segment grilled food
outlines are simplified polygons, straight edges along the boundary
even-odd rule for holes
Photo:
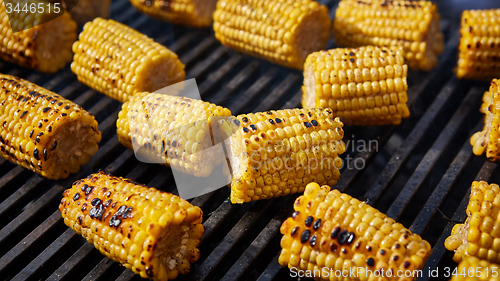
[[[163,163],[179,171],[200,177],[206,177],[210,175],[215,167],[225,159],[222,151],[212,149],[206,150],[213,146],[211,127],[212,120],[219,116],[230,116],[231,112],[227,109],[210,103],[183,97],[160,94],[141,93],[135,96],[122,106],[117,123],[117,133],[119,141],[129,149],[141,148],[139,153],[159,163]]]
[[[64,219],[64,223],[92,244],[104,255],[130,269],[144,278],[150,278],[154,280],[170,280],[175,278],[180,274],[187,274],[190,270],[190,264],[198,260],[200,253],[197,247],[204,232],[204,228],[202,224],[202,210],[177,196],[138,184],[128,179],[117,177],[98,172],[74,183],[72,187],[64,192],[59,208]]]
[[[303,69],[304,61],[308,54],[324,48],[330,36],[329,29],[331,25],[327,7],[311,0],[304,0],[300,1],[288,0],[281,1],[275,0],[266,1],[248,0],[219,0],[214,15],[214,28],[216,38],[224,45],[250,55],[262,58],[281,65],[298,69]]]
[[[177,24],[198,27],[207,27],[211,25],[212,21],[212,15],[216,6],[217,0],[171,0],[167,1],[161,0],[130,0],[131,4],[140,11],[154,18],[171,22]]]
[[[341,48],[316,52],[308,56],[304,68],[304,80],[302,104],[304,108],[320,107],[331,108],[334,116],[342,118],[346,125],[371,125],[400,124],[402,118],[407,118],[410,114],[407,104],[407,66],[404,62],[403,52],[400,47],[385,47],[367,46],[358,48]]]
[[[461,27],[460,31],[461,37],[459,48],[459,57],[457,65],[456,74],[458,78],[481,80],[489,80],[500,77],[500,34],[498,30],[500,23],[500,9],[495,9],[491,10],[467,10],[462,12]]]
[[[81,166],[88,162],[89,158],[98,151],[98,143],[101,139],[101,134],[98,130],[98,124],[94,117],[79,106],[52,92],[27,81],[13,76],[0,74],[0,155],[8,160],[50,179],[66,178],[71,173],[77,172]]]
[[[77,36],[77,25],[68,14],[63,14],[56,18],[50,21],[56,15],[48,13],[48,9],[44,9],[45,13],[40,13],[28,14],[22,11],[19,13],[13,11],[10,15],[12,24],[9,21],[9,16],[6,11],[3,0],[0,0],[0,58],[24,67],[35,69],[39,71],[53,73],[65,67],[72,60],[72,52],[71,47]],[[34,0],[29,2],[34,5],[39,3],[46,6],[46,2]],[[15,9],[16,3],[22,5],[25,1],[15,2],[10,3],[14,5],[11,9]],[[38,25],[40,21],[45,23]]]
[[[496,281],[500,281],[499,266],[498,264],[493,263],[483,260],[481,260],[475,257],[467,256],[460,263],[455,271],[450,271],[452,275],[450,281],[459,281],[463,280],[470,281],[478,281],[483,280]]]
[[[304,109],[282,110],[251,114],[245,114],[219,121],[220,128],[225,139],[226,147],[232,170],[231,203],[242,203],[256,200],[288,195],[292,193],[303,192],[306,185],[311,182],[318,182],[322,184],[334,185],[340,177],[339,169],[344,165],[339,157],[345,150],[345,145],[342,140],[344,133],[342,129],[343,124],[339,118],[335,118],[333,112],[329,109],[313,108],[315,109]]]
[[[495,263],[500,262],[500,220],[497,216],[500,210],[500,190],[498,185],[494,184],[489,185],[483,181],[473,181],[471,188],[471,193],[467,210],[467,218],[464,224],[457,224],[453,227],[451,235],[445,241],[445,247],[451,251],[455,251],[453,258],[454,261],[459,262],[467,256],[474,256],[480,259]]]
[[[444,51],[444,37],[440,31],[439,16],[436,4],[429,1],[412,1],[372,0],[342,0],[336,12],[333,27],[334,38],[337,45],[347,47],[357,47],[366,45],[389,46],[395,45],[404,47],[406,61],[411,69],[429,70],[435,67],[438,61],[437,56]]]
[[[484,93],[483,100],[480,110],[485,115],[484,120],[484,126],[482,131],[476,133],[471,137],[470,142],[473,148],[473,153],[478,156],[483,154],[486,149],[486,157],[492,161],[496,161],[500,160],[500,144],[499,140],[500,118],[500,112],[497,108],[499,105],[500,99],[498,86],[500,85],[500,80],[493,79],[489,91]]]
[[[145,91],[152,92],[183,80],[185,76],[184,66],[180,61],[175,53],[143,34],[135,30],[113,20],[107,20],[97,17],[95,20],[86,24],[79,36],[79,40],[73,44],[74,60],[70,67],[81,82],[108,96],[121,102],[125,102],[136,93]]]
[[[90,21],[98,17],[107,18],[109,17],[110,10],[111,0],[79,0],[76,5],[76,6],[72,8],[69,12],[71,16],[78,24],[82,25],[89,21]]]
[[[404,280],[404,274],[413,273],[411,271],[422,269],[431,252],[430,244],[418,235],[412,233],[401,225],[374,208],[348,195],[335,190],[330,191],[330,187],[326,186],[321,187],[316,183],[309,183],[306,188],[305,193],[296,200],[294,205],[295,213],[283,223],[280,230],[283,235],[281,242],[282,251],[279,257],[279,264],[299,270],[307,270],[332,273],[330,276],[334,277],[333,272],[344,270],[355,273],[342,280],[379,280],[378,276],[384,276],[383,280]],[[322,274],[323,280],[333,280],[328,276]]]

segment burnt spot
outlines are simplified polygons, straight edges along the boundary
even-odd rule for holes
[[[353,242],[355,238],[355,234],[352,232],[350,232],[347,237],[346,244],[349,245],[353,243],[351,242]]]
[[[299,116],[301,117],[305,117],[304,113],[300,113]]]
[[[234,121],[233,119],[233,123],[237,126],[240,126],[241,122],[239,120],[235,119]]]
[[[294,219],[301,213],[299,211],[295,211],[292,215],[292,216]]]
[[[308,227],[310,227],[314,219],[312,216],[308,216],[305,220],[305,225]]]
[[[340,227],[336,227],[332,232],[330,236],[332,239],[336,239],[338,236],[341,230]]]
[[[336,251],[338,247],[336,243],[331,243],[330,245],[330,249],[332,252],[336,252]]]
[[[274,114],[270,111],[267,111],[266,113],[267,115],[271,115]]]
[[[394,261],[397,261],[399,258],[398,254],[397,256],[396,254],[393,258]]]
[[[125,212],[124,212],[122,217],[125,219],[133,216],[132,215],[131,213],[133,209],[132,207],[128,207]]]
[[[33,135],[34,133],[34,130],[31,130],[29,135],[30,139]]]
[[[257,128],[254,124],[250,124],[249,127],[254,131],[258,130],[257,129]]]
[[[349,59],[351,63],[355,63],[355,59],[353,58],[351,58]]]
[[[246,123],[247,122],[250,120],[246,117],[244,117],[243,116],[242,121]]]
[[[47,161],[48,155],[47,154],[47,150],[45,149],[44,148],[43,153],[44,161]]]
[[[174,139],[174,141],[172,141],[172,147],[174,147],[174,149],[177,145],[177,143]]]
[[[76,201],[80,198],[80,194],[79,193],[75,193],[74,197],[73,195],[73,200]]]
[[[82,185],[81,190],[84,191],[87,189],[88,185],[87,184],[83,184],[85,185]]]
[[[35,148],[33,154],[34,158],[37,160],[39,160],[39,152],[38,148]]]
[[[357,244],[356,242],[355,248],[358,249],[360,248],[362,243],[361,242],[360,240]]]
[[[403,264],[404,268],[407,269],[410,267],[411,263],[409,261],[405,261]]]
[[[394,245],[395,249],[397,249],[401,248],[401,244],[397,243]]]
[[[92,206],[96,206],[101,204],[102,202],[103,201],[98,198],[93,198],[91,202]]]
[[[89,214],[90,217],[93,218],[94,218],[100,221],[102,220],[102,217],[104,213],[104,208],[102,204],[99,204],[90,209]]]
[[[310,236],[310,230],[307,229],[302,233],[301,238],[301,243],[304,243],[308,241]]]
[[[314,230],[318,230],[321,226],[321,219],[318,219],[314,222],[313,227]]]
[[[87,195],[91,193],[94,187],[92,186],[88,186],[85,191],[85,195]]]
[[[80,225],[82,224],[82,217],[81,216],[77,216],[79,217],[77,218]]]
[[[40,141],[40,137],[43,136],[43,132],[41,132],[37,134],[35,138],[36,142],[39,143]]]
[[[348,252],[347,248],[343,247],[342,249],[342,253],[346,255],[348,254]]]
[[[473,33],[471,32],[473,32],[473,27],[471,26],[469,26],[469,32]]]
[[[319,124],[316,120],[312,120],[311,123],[313,126],[318,126]]]
[[[23,118],[28,112],[29,111],[25,111],[21,113],[20,118]]]
[[[338,234],[338,241],[340,245],[343,245],[347,241],[349,234],[346,230],[342,231]]]
[[[370,259],[369,257],[366,261],[366,264],[371,267],[375,265],[375,263],[374,259],[370,257]]]
[[[108,200],[104,203],[105,208],[106,207],[109,207],[110,203],[111,205],[112,200],[110,199]]]
[[[310,128],[312,126],[310,122],[304,122],[304,124],[306,128]]]
[[[270,124],[274,125],[275,123],[273,119],[270,119],[268,120]]]
[[[275,118],[275,122],[278,124],[282,122],[283,121],[279,118]]]
[[[316,244],[317,240],[317,236],[315,235],[313,235],[310,240],[310,244],[313,248]]]
[[[480,48],[481,47],[481,43],[478,41],[476,44],[476,48]]]
[[[43,125],[43,123],[41,122],[38,123],[38,128],[41,128]]]
[[[383,256],[387,253],[386,252],[384,249],[381,249],[379,253]]]
[[[51,108],[50,107],[46,107],[42,109],[43,114],[44,113],[48,112]]]
[[[62,113],[61,116],[65,117],[66,115],[67,117],[67,113]]]
[[[149,277],[153,277],[153,268],[151,266],[147,266],[149,267],[146,267],[146,273],[148,276]]]
[[[351,51],[349,54],[349,56],[355,56],[355,53]]]
[[[109,222],[109,226],[112,227],[113,227],[117,228],[121,223],[122,222],[120,218],[119,220],[116,215],[114,215],[110,218]]]
[[[21,153],[24,153],[21,145],[19,145],[19,149]]]
[[[300,227],[296,226],[292,229],[291,234],[291,236],[294,236],[297,232],[299,229],[299,228]]]
[[[57,148],[57,144],[58,144],[57,140],[54,140],[53,145],[52,143],[51,149],[52,151],[56,149]]]
[[[47,129],[49,133],[50,132],[52,131],[52,127],[50,126],[49,125]]]
[[[111,196],[111,192],[109,190],[108,193],[107,191],[105,195],[109,198]]]
[[[81,211],[84,212],[87,210],[87,203],[84,203],[82,206]]]
[[[246,127],[244,127],[242,128],[245,133],[248,133],[249,131],[250,130]]]

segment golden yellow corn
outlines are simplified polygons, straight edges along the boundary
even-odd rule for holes
[[[242,203],[257,200],[287,195],[291,193],[303,192],[306,185],[311,182],[318,182],[322,184],[334,185],[340,177],[339,169],[344,165],[339,157],[345,150],[345,145],[342,140],[344,133],[342,129],[343,124],[339,118],[335,118],[330,109],[316,108],[312,109],[296,109],[272,111],[252,114],[246,114],[220,121],[220,127],[226,137],[226,150],[231,163],[232,172],[231,197],[231,203]]]
[[[481,80],[489,80],[500,77],[500,53],[497,48],[500,48],[500,9],[493,9],[491,10],[465,10],[462,14],[460,34],[461,38],[459,46],[459,57],[457,65],[456,74],[458,78]]]
[[[462,281],[460,280],[475,281],[485,280],[494,281],[500,281],[499,264],[491,263],[485,260],[481,260],[475,257],[467,256],[460,263],[456,271],[453,269],[449,271],[452,274],[451,281]]]
[[[214,15],[214,29],[216,38],[224,45],[250,55],[266,59],[274,63],[298,69],[303,69],[304,61],[309,54],[324,48],[330,36],[329,30],[331,25],[327,7],[311,0],[302,0],[298,1],[292,0],[271,0],[267,1],[249,0],[219,0]]]
[[[498,216],[500,209],[500,189],[498,185],[494,184],[489,184],[483,181],[473,181],[471,188],[471,192],[466,212],[467,218],[464,224],[457,224],[453,227],[451,235],[445,241],[445,247],[451,251],[455,251],[453,258],[457,263],[467,256],[474,256],[493,263],[500,263],[500,219]]]
[[[225,159],[223,151],[209,150],[214,144],[212,140],[211,123],[213,118],[219,116],[230,116],[231,112],[227,109],[210,103],[183,97],[160,94],[141,93],[135,96],[123,105],[117,121],[117,133],[119,141],[128,148],[143,147],[139,153],[144,154],[160,163],[164,163],[176,170],[199,177],[206,177],[210,175],[215,167]]]
[[[47,2],[35,0],[26,3],[25,1],[14,1],[10,7],[12,20],[12,26],[9,21],[9,16],[6,11],[3,0],[0,0],[0,59],[14,63],[24,67],[35,69],[42,72],[48,72],[53,73],[65,67],[72,60],[72,52],[71,47],[77,36],[77,24],[73,21],[69,15],[65,14],[43,24],[33,27],[38,22],[44,22],[54,17],[54,14],[50,14],[44,5],[44,13],[40,13],[28,14],[22,11],[23,4],[30,4],[35,5],[39,3],[47,6]],[[21,12],[19,13],[13,11],[16,7],[16,3],[20,4]]]
[[[444,51],[444,38],[440,30],[439,15],[436,4],[429,1],[416,1],[368,0],[342,0],[336,12],[333,27],[334,38],[338,46],[355,47],[367,45],[388,46],[395,45],[404,47],[405,57],[410,68],[414,69],[429,70],[435,67],[438,61],[438,55]]]
[[[406,103],[408,99],[407,94],[407,66],[404,62],[403,53],[400,47],[388,47],[367,46],[358,48],[340,48],[316,52],[308,56],[304,66],[304,81],[302,102],[303,108],[322,107],[332,108],[333,115],[342,118],[346,125],[371,125],[400,124],[402,119],[408,117],[410,113]]]
[[[64,223],[92,244],[104,255],[130,269],[142,277],[161,281],[174,279],[180,274],[187,274],[190,270],[190,264],[198,260],[200,253],[197,248],[204,233],[204,228],[202,224],[202,210],[177,196],[138,184],[128,179],[107,175],[101,171],[74,183],[72,187],[64,192],[59,208],[64,219]]]
[[[143,34],[116,21],[97,18],[95,20],[86,24],[79,36],[79,41],[74,43],[73,48],[75,55],[71,68],[81,82],[108,96],[121,102],[125,102],[136,93],[145,91],[152,92],[183,80],[185,76],[184,66],[180,61],[175,53]]]
[[[404,278],[405,274],[411,276],[416,276],[418,270],[422,268],[431,253],[431,248],[429,243],[376,209],[348,195],[335,190],[330,191],[330,186],[320,186],[316,183],[309,183],[303,195],[296,199],[294,206],[295,213],[283,223],[280,230],[283,235],[281,242],[282,251],[279,257],[279,264],[298,270],[309,270],[313,272],[327,272],[328,275],[316,275],[316,280],[336,280],[334,273],[339,271],[346,270],[343,280],[410,280],[415,278]],[[386,278],[375,278],[382,276]]]
[[[98,125],[94,117],[79,106],[52,92],[27,81],[13,76],[0,74],[0,155],[8,160],[50,179],[66,178],[71,173],[77,172],[81,166],[88,162],[90,157],[97,152],[101,134],[98,130]]]
[[[498,86],[500,85],[500,80],[493,79],[489,91],[484,93],[483,100],[480,110],[485,115],[484,120],[484,126],[482,131],[476,133],[471,137],[470,142],[473,148],[473,153],[478,156],[483,154],[486,149],[486,157],[494,162],[500,160],[500,143],[499,139],[500,137],[499,133],[500,125],[500,95]]]
[[[79,0],[78,2],[69,12],[71,16],[78,24],[82,25],[89,21],[90,21],[98,17],[107,18],[109,17],[110,11],[111,0]]]
[[[167,1],[163,0],[130,0],[131,4],[140,11],[154,18],[171,22],[177,24],[198,27],[207,27],[211,25],[212,21],[212,15],[216,6],[217,0],[171,0]]]

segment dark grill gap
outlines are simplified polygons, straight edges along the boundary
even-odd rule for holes
[[[443,244],[454,223],[447,220],[445,215],[455,221],[464,221],[470,183],[477,178],[499,183],[497,164],[472,155],[469,139],[470,135],[482,127],[482,117],[478,110],[483,92],[487,89],[488,83],[460,81],[453,77],[452,70],[455,64],[459,37],[458,30],[459,14],[457,8],[449,9],[443,1],[438,1],[442,15],[442,27],[446,37],[446,49],[437,68],[430,72],[409,72],[409,104],[412,116],[400,126],[346,128],[345,139],[352,142],[343,156],[366,161],[366,168],[361,171],[344,169],[341,179],[335,187],[363,200],[385,212],[428,240],[433,247],[433,253],[425,266],[431,269],[447,266],[455,266]],[[74,181],[102,168],[108,173],[129,178],[170,192],[176,192],[171,171],[161,166],[144,164],[137,161],[132,152],[124,148],[115,137],[115,124],[120,104],[80,84],[68,68],[54,75],[43,74],[21,68],[5,62],[0,62],[0,72],[20,76],[55,91],[65,97],[73,100],[95,115],[99,122],[99,128],[104,134],[99,151],[79,173],[57,182],[44,179],[0,158],[0,276],[7,280],[141,280],[141,278],[101,255],[93,246],[65,226],[57,208],[63,190]],[[300,103],[302,76],[300,72],[287,69],[228,50],[216,41],[210,29],[195,29],[175,26],[153,20],[139,13],[125,0],[117,0],[112,3],[112,18],[139,30],[178,53],[186,68],[188,78],[196,78],[203,99],[228,107],[235,114],[273,109],[298,107]],[[200,261],[192,265],[192,272],[186,276],[181,276],[176,280],[290,280],[288,269],[279,267],[278,260],[281,223],[292,213],[292,204],[297,195],[234,206],[228,202],[229,189],[221,189],[194,199],[192,203],[203,208],[206,233],[202,240]],[[353,140],[378,140],[379,151],[358,151],[351,146]],[[337,0],[322,0],[332,9],[329,16],[333,17]],[[424,268],[424,280],[429,279]],[[335,46],[332,40],[327,47]],[[485,8],[476,6],[463,8]]]

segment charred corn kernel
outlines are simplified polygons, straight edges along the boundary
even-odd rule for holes
[[[73,8],[69,10],[71,16],[78,24],[82,25],[89,21],[90,21],[98,17],[107,18],[109,17],[111,0],[79,0]]]
[[[231,112],[227,109],[210,103],[183,97],[160,94],[139,93],[123,105],[117,121],[117,133],[119,141],[130,150],[141,146],[140,154],[149,157],[157,163],[163,163],[182,172],[200,177],[206,177],[210,175],[215,167],[225,159],[221,146],[210,149],[213,145],[211,130],[211,123],[214,118],[220,116],[230,116]]]
[[[490,262],[497,263],[500,258],[499,244],[500,232],[500,218],[498,214],[500,210],[500,188],[495,184],[490,185],[483,181],[473,181],[471,188],[471,193],[468,206],[466,211],[468,216],[464,224],[458,224],[453,227],[451,235],[445,241],[445,247],[451,251],[455,251],[453,258],[457,263],[467,256],[474,256],[482,259],[486,259]]]
[[[481,260],[475,257],[467,256],[460,262],[455,272],[454,270],[450,280],[453,281],[467,280],[471,281],[478,280],[484,280],[499,281],[500,277],[498,273],[499,267],[497,263],[492,263],[485,260]]]
[[[79,36],[79,40],[73,44],[74,60],[71,65],[71,69],[77,76],[79,81],[98,91],[103,93],[114,99],[124,102],[136,93],[145,91],[152,92],[183,80],[185,76],[184,66],[180,61],[175,53],[143,34],[116,21],[97,18],[95,20],[86,24]]]
[[[187,274],[190,270],[190,264],[198,260],[200,253],[197,248],[204,233],[204,228],[202,224],[202,210],[177,196],[138,184],[128,179],[108,175],[100,171],[74,183],[72,187],[64,192],[59,208],[65,224],[81,235],[104,255],[130,269],[144,278],[150,278],[154,280],[167,280],[175,278],[179,274]],[[169,220],[163,222],[157,218],[156,211],[179,219]],[[148,208],[156,210],[148,213]],[[175,207],[175,211],[170,210]]]
[[[10,13],[14,26],[9,21],[9,16],[5,10],[4,1],[0,0],[0,58],[6,61],[12,62],[24,67],[35,69],[42,72],[48,72],[53,73],[65,67],[72,60],[72,55],[71,46],[76,39],[77,35],[77,25],[68,14],[63,14],[53,20],[47,21],[55,16],[46,10],[45,13],[37,13],[33,14],[22,12],[18,13],[16,12]],[[37,0],[26,2],[22,1],[20,2],[16,1],[11,3],[22,5],[22,3],[27,4],[47,4],[46,2]],[[38,26],[38,22],[46,22]]]
[[[168,1],[160,0],[130,0],[131,4],[140,11],[154,18],[171,22],[177,24],[198,27],[207,27],[211,25],[212,21],[212,15],[216,7],[217,0],[172,0]]]
[[[276,0],[264,1],[251,0],[247,1],[239,0],[220,0],[217,4],[217,8],[213,15],[215,36],[223,45],[233,48],[241,52],[268,60],[274,63],[298,69],[302,69],[305,60],[308,54],[324,48],[330,36],[329,30],[331,25],[327,7],[311,0],[304,0],[300,1],[288,0],[280,1]]]
[[[484,126],[482,131],[476,133],[471,137],[470,142],[473,148],[473,153],[476,155],[482,155],[486,151],[486,157],[492,161],[496,161],[500,160],[500,144],[499,140],[500,136],[499,134],[500,124],[500,111],[496,108],[500,106],[500,95],[498,86],[500,85],[500,80],[493,79],[491,83],[489,91],[484,93],[483,100],[480,110],[484,115]]]
[[[371,125],[400,124],[402,119],[408,117],[410,113],[406,104],[407,100],[407,66],[404,62],[403,52],[401,48],[396,46],[390,47],[366,46],[358,48],[340,48],[312,53],[307,57],[304,67],[304,79],[302,103],[304,108],[311,108],[324,105],[332,107],[333,115],[342,118],[346,125]]]
[[[282,224],[280,231],[284,235],[281,241],[282,250],[278,262],[283,266],[287,266],[291,269],[304,270],[317,267],[320,272],[332,272],[336,270],[356,271],[356,275],[346,276],[341,280],[378,280],[378,273],[383,272],[393,271],[391,275],[383,275],[388,280],[403,280],[396,274],[396,270],[409,271],[420,270],[431,253],[430,244],[395,221],[374,208],[348,195],[335,190],[330,191],[330,186],[321,186],[315,182],[307,184],[303,195],[297,198],[294,204],[295,213]],[[300,263],[294,256],[297,252],[310,253],[309,258],[300,257]],[[337,280],[328,275],[318,276],[317,280]]]
[[[500,9],[494,9],[490,10],[466,10],[462,12],[461,27],[460,31],[461,37],[459,47],[459,57],[456,70],[456,74],[458,78],[481,80],[489,80],[500,77],[500,33],[498,27],[500,24]]]
[[[347,47],[357,47],[366,45],[389,46],[400,46],[404,48],[405,57],[409,67],[413,69],[430,70],[436,66],[438,60],[437,56],[444,51],[444,37],[440,31],[439,16],[436,4],[429,1],[407,1],[369,0],[342,0],[337,8],[333,26],[333,32],[337,45]]]
[[[8,160],[50,179],[66,178],[71,173],[76,173],[82,165],[88,162],[89,158],[98,151],[98,143],[101,139],[101,134],[98,130],[98,124],[94,117],[79,106],[48,90],[22,79],[13,76],[0,74],[0,155]]]
[[[231,163],[232,170],[231,203],[241,203],[286,195],[291,193],[302,192],[307,184],[316,180],[322,184],[334,185],[340,177],[340,169],[343,161],[338,156],[345,151],[345,145],[342,139],[344,133],[342,129],[343,125],[339,118],[335,118],[330,109],[315,108],[311,109],[278,110],[237,116],[227,119],[223,119],[218,122],[225,140],[226,150]]]

